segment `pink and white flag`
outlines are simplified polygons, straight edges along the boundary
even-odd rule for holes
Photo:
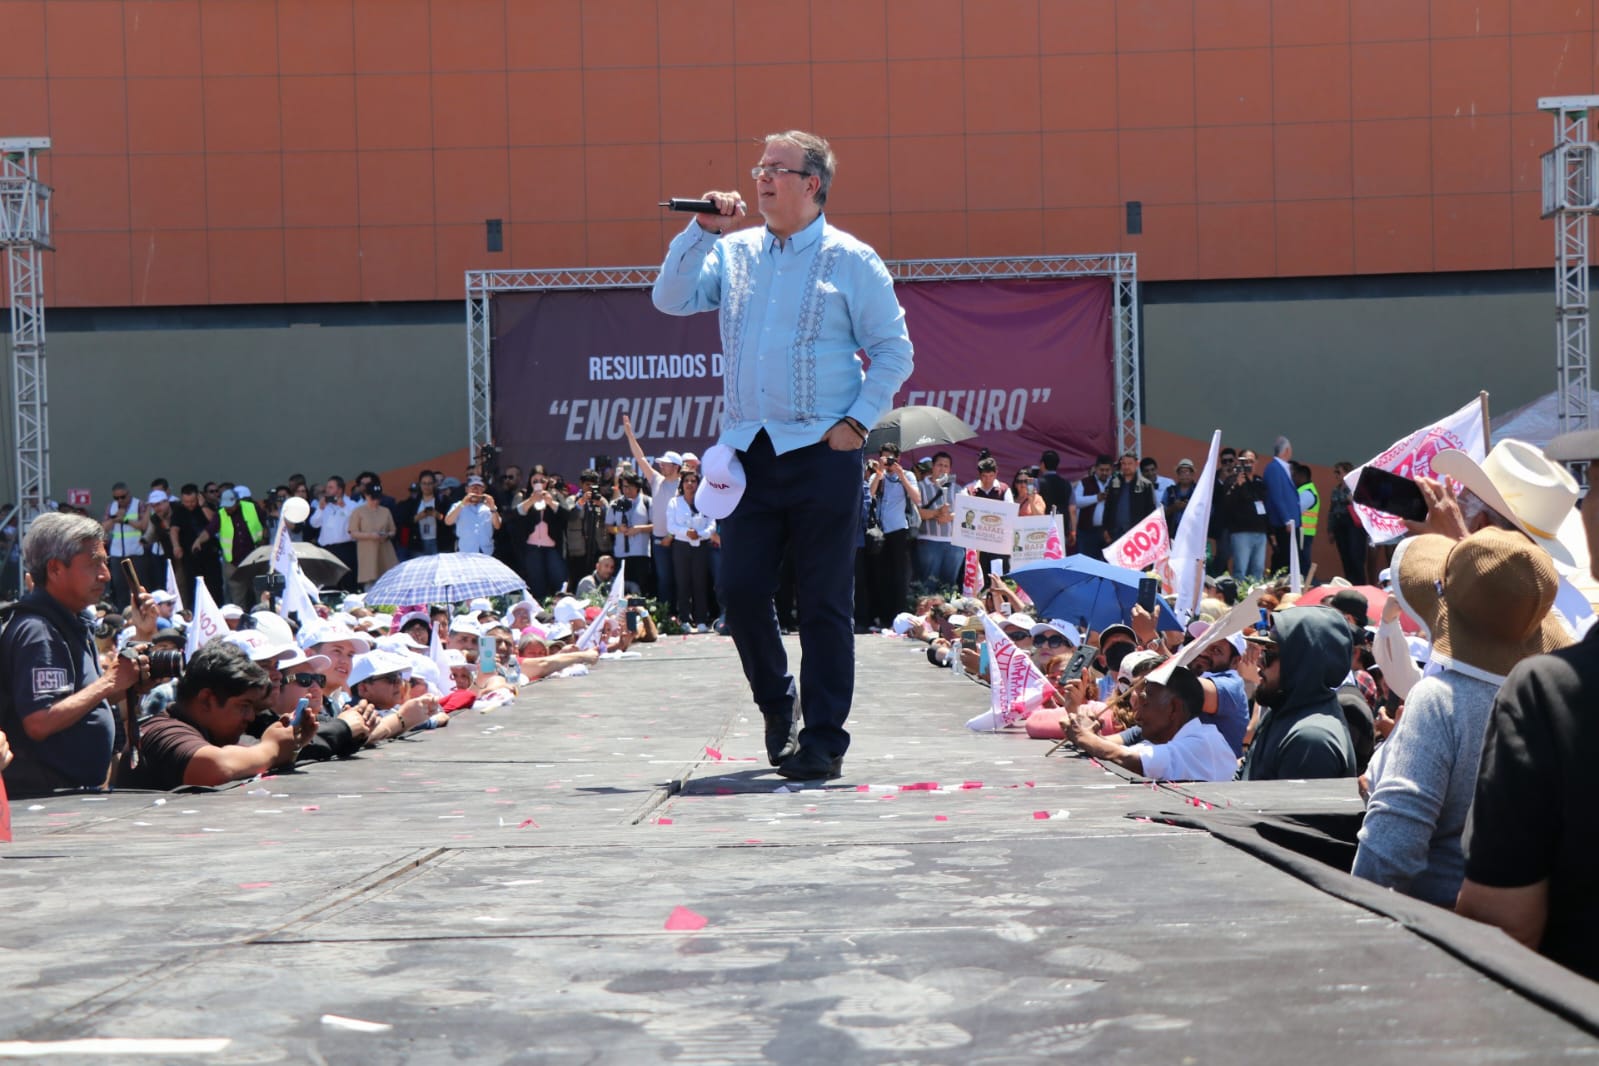
[[[989,668],[991,687],[991,708],[968,721],[965,727],[975,731],[996,730],[1022,722],[1041,705],[1051,686],[1026,653],[1017,648],[986,613],[983,619],[989,651]]]
[[[1171,555],[1171,543],[1163,508],[1157,507],[1153,512],[1105,548],[1104,555],[1105,561],[1131,570],[1145,571]]]
[[[193,618],[186,632],[185,659],[192,658],[195,653],[211,639],[229,632],[227,622],[202,579],[196,578]]]
[[[975,597],[980,594],[983,586],[978,554],[975,550],[967,548],[962,573],[962,589],[964,596]]]
[[[168,558],[166,566],[166,591],[173,597],[174,613],[181,614],[184,610],[184,604],[178,584],[172,561]]]
[[[1433,478],[1432,459],[1441,451],[1459,449],[1481,464],[1487,454],[1487,436],[1482,403],[1479,397],[1441,420],[1416,430],[1346,476],[1345,483],[1352,493],[1365,466],[1375,466],[1409,479]],[[1383,544],[1408,535],[1408,530],[1401,518],[1355,503],[1352,509],[1374,544]]]
[[[1058,528],[1052,526],[1046,542],[1044,556],[1045,560],[1057,560],[1066,558],[1065,544]]]

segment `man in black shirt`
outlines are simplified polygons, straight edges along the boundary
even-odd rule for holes
[[[195,579],[203,579],[216,602],[223,601],[221,555],[216,539],[216,515],[203,499],[196,484],[190,483],[181,487],[179,504],[171,510],[171,524],[176,536],[174,558],[179,574],[180,588],[186,600],[192,599]]]
[[[1058,473],[1060,458],[1055,450],[1047,450],[1042,453],[1040,464],[1043,472],[1038,479],[1038,494],[1044,499],[1049,513],[1065,516],[1065,526],[1069,531],[1074,525],[1071,519],[1073,489],[1071,484]]]
[[[1269,526],[1266,507],[1266,488],[1264,480],[1254,474],[1255,454],[1247,450],[1240,453],[1233,469],[1226,479],[1221,501],[1222,519],[1229,536],[1233,576],[1258,581],[1264,576],[1267,537]],[[1223,550],[1218,542],[1218,555]]]
[[[1596,627],[1577,645],[1522,661],[1510,674],[1496,697],[1484,743],[1474,800],[1463,837],[1467,873],[1456,903],[1457,913],[1498,926],[1522,943],[1589,978],[1599,980],[1599,851],[1593,847],[1591,783],[1599,755],[1599,731],[1592,727],[1592,709],[1599,696],[1599,631]],[[1552,459],[1599,458],[1599,433],[1580,431],[1552,441],[1547,450]],[[1599,492],[1589,490],[1581,509],[1591,557],[1599,561]]]
[[[81,516],[50,512],[33,521],[23,542],[23,565],[35,586],[11,611],[0,640],[0,725],[16,750],[16,759],[5,772],[4,782],[12,797],[45,795],[57,789],[102,788],[108,784],[119,734],[119,720],[114,706],[149,673],[147,660],[118,658],[115,670],[102,674],[92,630],[92,607],[103,598],[110,579],[104,532],[98,521]],[[147,592],[135,604],[139,614],[155,615]]]

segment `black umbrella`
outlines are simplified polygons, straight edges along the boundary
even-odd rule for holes
[[[349,567],[334,554],[310,542],[292,542],[292,546],[302,572],[317,586],[329,586],[337,584],[349,571]],[[253,550],[240,562],[235,574],[249,580],[266,574],[270,570],[271,546],[270,542]]]
[[[895,443],[904,452],[933,445],[959,442],[977,436],[976,432],[965,422],[944,409],[931,406],[918,405],[897,408],[891,411],[872,428],[865,444],[867,454],[878,452],[885,443]]]

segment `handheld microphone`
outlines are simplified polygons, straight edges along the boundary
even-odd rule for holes
[[[714,202],[708,199],[672,198],[657,205],[674,212],[717,214],[720,210]]]

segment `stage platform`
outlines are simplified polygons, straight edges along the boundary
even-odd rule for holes
[[[1352,782],[1154,787],[1016,735],[970,735],[961,724],[987,704],[987,690],[928,667],[919,650],[890,638],[860,637],[854,740],[842,780],[799,788],[770,773],[731,642],[704,636],[669,639],[581,679],[541,682],[513,705],[337,763],[210,793],[49,798],[13,804],[15,842],[0,849],[6,916],[0,963],[0,1054],[71,1061],[393,1063],[1014,1063],[1074,1059],[1136,1063],[1448,1064],[1599,1061],[1596,1036],[1380,912],[1337,895],[1208,832],[1173,822],[1276,814],[1346,816],[1360,810]],[[1516,965],[1547,965],[1504,939],[1502,950]],[[84,1039],[122,1039],[123,1045],[59,1045]]]

